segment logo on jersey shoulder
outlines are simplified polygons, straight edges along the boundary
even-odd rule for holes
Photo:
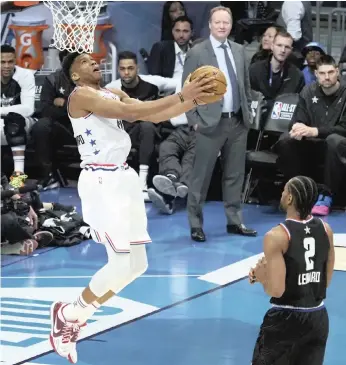
[[[80,135],[76,136],[76,138],[77,146],[82,145],[86,144],[85,143],[85,142],[82,135]]]

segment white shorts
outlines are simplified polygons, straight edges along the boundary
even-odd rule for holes
[[[86,223],[90,225],[93,239],[97,242],[102,243],[109,243],[115,252],[120,253],[129,253],[131,245],[144,244],[152,242],[147,231],[147,218],[143,196],[138,174],[126,164],[120,165],[106,165],[94,164],[86,166],[82,171],[78,183],[78,192],[81,199],[83,219]]]

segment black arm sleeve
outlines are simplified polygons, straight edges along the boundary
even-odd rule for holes
[[[58,107],[54,105],[54,98],[60,97],[56,93],[55,88],[48,76],[47,76],[42,87],[41,98],[41,106],[42,116],[51,118],[53,120],[57,120],[64,119],[68,118],[67,107],[67,100],[63,107]]]

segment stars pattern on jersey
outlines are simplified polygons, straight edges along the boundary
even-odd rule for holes
[[[59,91],[63,96],[65,92],[65,90],[62,86],[61,88],[60,86]]]
[[[310,229],[307,225],[304,229],[304,230],[306,234],[310,234]]]
[[[312,98],[312,102],[314,103],[317,103],[319,99],[315,96]]]
[[[95,140],[91,138],[89,141],[89,142],[93,148],[95,145],[96,147],[96,140]],[[84,133],[88,136],[92,136],[92,130],[90,129],[86,129],[86,131]],[[95,146],[95,149],[93,152],[95,156],[99,154],[100,152],[100,151],[99,149],[98,151]]]

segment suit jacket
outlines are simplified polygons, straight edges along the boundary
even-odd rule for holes
[[[243,119],[245,126],[250,127],[253,121],[253,117],[251,111],[251,89],[247,63],[243,46],[233,42],[229,41],[236,67],[236,72],[238,81]],[[209,37],[208,39],[199,44],[195,45],[187,54],[185,61],[182,82],[184,83],[188,75],[200,67],[206,65],[211,65],[219,68],[218,62]],[[188,120],[190,126],[198,125],[198,130],[206,132],[213,129],[220,122],[223,104],[223,99],[218,102],[206,105],[202,105],[186,113]]]
[[[176,58],[174,45],[174,41],[162,41],[154,44],[151,50],[150,55],[148,61],[148,70],[149,74],[154,75],[159,75],[165,77],[172,78],[174,73],[175,65]]]

